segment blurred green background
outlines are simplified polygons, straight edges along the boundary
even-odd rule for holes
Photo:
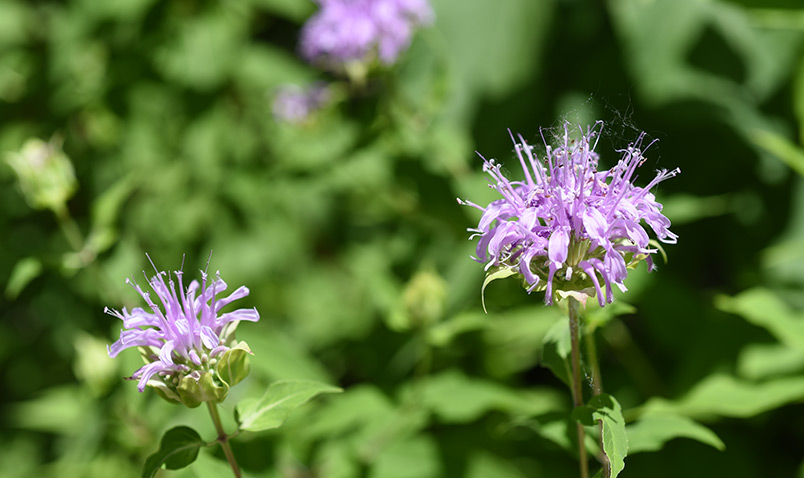
[[[304,63],[295,52],[300,27],[317,7],[308,0],[176,0],[40,1],[0,0],[0,152],[13,159],[31,138],[41,138],[40,155],[72,161],[76,192],[66,201],[36,202],[6,161],[1,166],[0,323],[0,477],[136,477],[166,428],[189,423],[208,440],[215,436],[205,412],[174,407],[122,380],[140,365],[135,350],[111,361],[104,347],[118,338],[120,324],[102,308],[140,305],[140,297],[123,282],[150,269],[145,253],[161,268],[197,273],[213,250],[211,265],[233,287],[245,284],[252,292],[242,305],[258,307],[261,322],[242,324],[238,332],[254,351],[252,376],[222,405],[226,415],[239,397],[257,393],[279,378],[309,378],[339,385],[346,391],[308,404],[275,434],[238,436],[233,448],[249,477],[534,477],[577,476],[565,421],[571,400],[565,386],[539,363],[544,336],[560,316],[537,294],[528,296],[515,281],[497,281],[486,290],[487,316],[479,305],[483,268],[468,257],[474,252],[466,228],[476,225],[478,211],[457,205],[456,196],[482,203],[491,199],[476,151],[517,168],[507,128],[540,145],[540,127],[607,121],[598,151],[608,167],[641,130],[655,140],[637,183],[646,185],[655,169],[680,167],[683,173],[655,191],[680,238],[656,273],[634,272],[614,317],[598,332],[604,387],[621,402],[630,420],[645,410],[662,409],[700,421],[721,437],[725,450],[680,437],[651,449],[634,438],[622,477],[804,476],[804,196],[804,4],[799,0],[433,0],[436,24],[417,33],[409,50],[390,70],[376,73],[361,91]],[[332,80],[335,100],[301,124],[285,124],[271,116],[273,95],[284,84],[308,85]],[[210,450],[193,467],[163,476],[229,476],[218,451]]]

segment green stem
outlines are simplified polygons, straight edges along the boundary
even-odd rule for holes
[[[72,249],[80,255],[84,247],[84,239],[78,226],[72,218],[66,206],[62,204],[57,208],[53,210],[60,227]]]
[[[581,385],[580,357],[579,322],[579,308],[580,304],[574,297],[570,296],[568,304],[568,311],[570,327],[571,349],[571,361],[573,380],[573,384],[571,388],[574,407],[578,407],[583,405],[583,395]],[[576,422],[580,470],[580,474],[581,478],[588,478],[589,475],[585,444],[585,432],[583,426],[580,422]]]
[[[211,417],[217,432],[217,440],[220,444],[236,478],[241,478],[241,473],[228,440],[228,436],[224,431],[216,403],[211,402],[207,402]]]

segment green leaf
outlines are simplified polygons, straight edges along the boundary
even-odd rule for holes
[[[804,177],[804,150],[791,141],[780,134],[762,129],[751,130],[750,139],[761,148],[769,152],[774,156],[779,159],[799,175]]]
[[[614,397],[607,394],[600,394],[592,398],[586,406],[579,407],[572,413],[575,419],[588,426],[596,423],[602,423],[602,434],[603,450],[609,461],[611,469],[611,478],[615,478],[625,467],[624,460],[628,451],[628,438],[621,407]]]
[[[10,300],[16,299],[29,283],[41,274],[43,269],[41,261],[34,257],[26,257],[17,261],[11,273],[6,286],[5,293],[6,297]]]
[[[484,293],[486,288],[489,283],[495,280],[500,279],[506,278],[511,276],[517,274],[516,269],[510,268],[498,268],[487,274],[485,279],[482,285],[481,292],[481,299],[484,312],[488,313],[485,304],[485,300]]]
[[[715,305],[722,310],[741,316],[751,323],[764,328],[772,334],[781,342],[796,348],[804,348],[804,315],[794,313],[779,297],[769,290],[760,288],[755,288],[743,292],[733,297],[725,296],[718,296],[715,301]]]
[[[269,386],[264,395],[259,399],[253,399],[243,400],[236,408],[236,418],[240,429],[251,431],[261,431],[280,427],[294,410],[316,396],[323,393],[339,393],[344,391],[337,387],[317,382],[303,380],[289,381],[277,382]]]
[[[624,460],[628,450],[628,438],[626,433],[625,424],[620,404],[613,397],[606,394],[601,394],[593,398],[589,403],[597,409],[594,414],[595,419],[602,421],[603,427],[602,434],[603,450],[609,460],[611,467],[611,478],[615,477],[623,470],[625,465]]]
[[[804,377],[800,376],[781,378],[758,383],[741,380],[729,375],[716,374],[711,375],[700,382],[682,398],[676,401],[657,398],[650,399],[646,404],[634,411],[638,414],[661,413],[671,413],[696,418],[709,418],[717,416],[743,418],[747,418],[795,401],[799,401],[804,394]]]
[[[737,361],[737,370],[742,377],[755,380],[771,378],[771,377],[799,373],[804,369],[804,349],[791,347],[785,344],[774,343],[770,344],[750,344],[742,348]]]
[[[647,452],[660,450],[666,442],[676,438],[690,438],[711,446],[721,451],[725,450],[725,445],[713,431],[689,418],[673,414],[652,414],[644,416],[638,421],[626,427],[628,437],[629,453]]]
[[[191,428],[184,426],[180,426],[167,431],[162,437],[159,450],[153,454],[149,456],[145,463],[142,475],[143,478],[153,478],[163,465],[168,469],[173,470],[183,468],[195,461],[198,455],[200,447],[206,446],[206,442],[202,441],[198,433]]]

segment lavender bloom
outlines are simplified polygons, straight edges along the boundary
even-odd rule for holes
[[[284,85],[278,89],[274,98],[273,109],[273,114],[276,119],[280,121],[295,124],[303,123],[316,111],[323,107],[331,99],[331,93],[328,87],[323,84],[316,84],[306,88],[295,85]]]
[[[546,290],[545,303],[552,303],[555,291],[594,291],[601,306],[613,301],[612,284],[625,291],[624,281],[628,270],[644,259],[651,271],[654,267],[651,255],[658,251],[652,247],[642,222],[648,225],[662,242],[675,244],[677,236],[669,230],[670,222],[661,212],[662,206],[650,191],[658,183],[679,173],[679,168],[672,171],[661,170],[644,188],[632,184],[636,168],[644,162],[643,149],[644,132],[623,152],[622,159],[610,170],[598,171],[598,154],[593,152],[603,123],[599,121],[576,141],[570,138],[569,124],[564,127],[563,144],[554,149],[547,145],[544,166],[521,135],[518,142],[512,137],[518,157],[525,174],[525,181],[511,181],[504,176],[498,164],[484,158],[484,169],[493,179],[489,185],[503,196],[486,207],[458,199],[459,203],[475,207],[483,211],[478,227],[470,230],[478,240],[475,260],[484,264],[487,271],[493,268],[505,269],[522,277],[529,291]],[[603,286],[606,291],[605,301],[602,290]]]
[[[184,290],[182,270],[174,272],[178,282],[178,290],[169,273],[156,270],[156,275],[147,280],[161,303],[162,309],[151,299],[151,295],[131,280],[126,280],[144,299],[150,310],[137,307],[129,311],[124,307],[121,312],[106,307],[105,312],[122,320],[124,327],[121,331],[120,338],[108,348],[109,357],[115,358],[122,350],[132,347],[139,347],[146,364],[131,375],[130,379],[139,379],[138,388],[141,393],[147,385],[155,387],[170,399],[188,404],[186,387],[197,387],[204,374],[210,373],[215,380],[204,379],[220,386],[215,366],[230,349],[239,348],[248,351],[247,345],[234,343],[234,331],[240,321],[259,321],[259,315],[256,309],[240,309],[220,314],[221,309],[235,300],[247,296],[250,291],[243,285],[226,297],[217,297],[228,288],[218,272],[211,284],[207,286],[207,274],[202,271],[201,285],[195,279]],[[228,389],[231,384],[226,384],[223,396]],[[193,383],[184,383],[188,377]]]
[[[408,47],[414,27],[431,23],[433,18],[433,13],[427,0],[318,0],[321,9],[305,24],[301,33],[300,48],[302,55],[310,61],[321,61],[337,68],[351,62],[367,61],[376,55],[382,63],[388,65],[393,63],[402,51]]]

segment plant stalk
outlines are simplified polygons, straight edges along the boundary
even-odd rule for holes
[[[207,402],[211,417],[217,432],[217,440],[220,444],[224,452],[224,454],[232,469],[235,478],[241,478],[241,472],[235,458],[228,440],[229,436],[224,431],[216,403],[211,402]]]
[[[576,408],[583,405],[583,396],[581,384],[582,384],[580,366],[579,312],[580,303],[574,297],[570,296],[568,304],[568,312],[570,327],[571,349],[571,364],[573,380],[571,389],[574,407]],[[580,471],[581,478],[588,478],[589,475],[587,457],[585,445],[585,432],[583,426],[580,422],[576,422]]]
[[[596,347],[596,340],[594,330],[589,330],[585,336],[587,359],[590,366],[592,378],[592,392],[594,396],[602,394],[602,378],[600,370]],[[611,467],[607,456],[604,451],[603,440],[603,422],[599,420],[599,440],[600,452],[597,458],[602,465],[602,474],[603,478],[610,478],[611,474]]]

